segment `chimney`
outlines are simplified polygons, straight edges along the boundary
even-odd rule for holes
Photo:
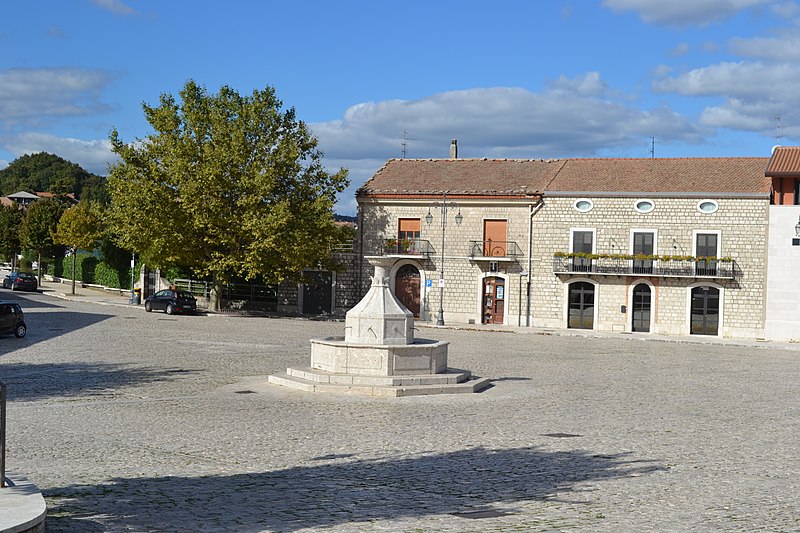
[[[457,139],[453,139],[451,140],[450,149],[450,159],[457,159],[458,157]]]

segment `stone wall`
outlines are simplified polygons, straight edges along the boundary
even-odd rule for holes
[[[552,328],[567,328],[567,284],[582,278],[596,284],[597,319],[593,328],[602,331],[631,331],[631,288],[638,282],[650,283],[653,293],[651,328],[652,333],[679,335],[689,334],[689,291],[696,285],[711,285],[722,290],[722,336],[760,338],[764,333],[768,199],[712,198],[719,205],[715,213],[701,213],[698,209],[699,198],[650,198],[656,207],[647,214],[634,210],[635,198],[592,198],[593,209],[583,214],[574,209],[575,197],[548,197],[532,217],[532,247],[528,242],[530,213],[535,210],[534,204],[483,200],[458,201],[458,208],[448,210],[444,259],[444,322],[481,323],[481,283],[485,276],[496,275],[506,280],[505,324]],[[632,253],[632,230],[653,230],[656,234],[656,255],[694,255],[695,232],[719,232],[720,256],[735,259],[737,274],[734,280],[591,275],[585,278],[553,274],[553,253],[569,251],[571,229],[593,229],[595,233],[595,253],[622,254]],[[361,243],[365,255],[382,255],[384,239],[396,237],[399,218],[420,218],[421,238],[430,242],[433,251],[427,259],[402,260],[418,266],[422,279],[422,320],[434,320],[439,306],[439,280],[442,263],[442,212],[438,209],[429,209],[434,219],[430,226],[424,221],[431,202],[362,200]],[[496,274],[489,272],[491,262],[470,258],[470,241],[483,241],[483,222],[487,219],[506,219],[508,226],[508,240],[516,242],[522,254],[510,261],[498,261]],[[455,214],[460,211],[463,219],[460,225],[455,224]],[[432,288],[424,287],[427,279],[432,280]],[[527,297],[530,280],[530,305]]]

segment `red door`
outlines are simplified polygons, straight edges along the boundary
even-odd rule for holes
[[[409,264],[401,267],[398,271],[395,277],[395,297],[412,313],[415,318],[418,318],[420,313],[420,291],[421,287],[419,270],[414,266]]]
[[[482,323],[491,324],[502,324],[504,320],[505,294],[504,279],[497,277],[484,278],[483,293],[483,312]]]

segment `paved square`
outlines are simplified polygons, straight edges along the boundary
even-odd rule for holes
[[[645,341],[640,337],[589,338],[528,331],[500,332],[420,328],[416,336],[450,341],[450,364],[493,379],[493,387],[481,394],[379,399],[350,396],[311,395],[266,384],[266,375],[309,362],[309,338],[343,333],[343,322],[208,316],[170,317],[137,309],[60,301],[43,295],[14,295],[21,300],[31,329],[27,339],[0,338],[0,379],[9,385],[8,467],[23,473],[43,490],[49,504],[48,532],[293,531],[800,531],[800,352],[748,346]]]

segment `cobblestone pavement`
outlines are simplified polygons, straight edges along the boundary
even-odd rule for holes
[[[418,336],[450,341],[450,365],[492,378],[494,386],[480,394],[377,399],[354,396],[313,395],[266,384],[266,375],[309,362],[309,338],[343,333],[343,322],[213,316],[170,316],[129,308],[58,300],[42,294],[22,295],[3,291],[0,297],[20,299],[30,326],[28,338],[0,337],[0,380],[7,382],[10,400],[7,463],[42,488],[49,506],[48,532],[298,532],[659,531],[800,531],[800,390],[800,352],[720,344],[642,342],[635,337],[595,338],[516,332],[420,329]]]

